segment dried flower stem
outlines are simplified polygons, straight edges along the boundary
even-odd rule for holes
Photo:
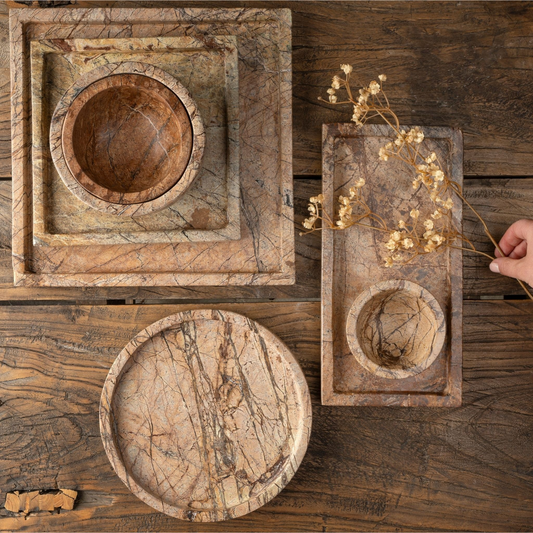
[[[464,196],[461,186],[446,174],[435,152],[422,153],[421,149],[424,135],[418,126],[407,131],[401,128],[398,117],[392,109],[383,88],[386,76],[380,74],[379,79],[360,89],[355,98],[349,82],[353,67],[345,64],[340,66],[346,77],[334,76],[327,101],[320,96],[319,100],[335,105],[350,104],[354,106],[352,120],[359,127],[372,118],[379,117],[392,129],[396,138],[379,149],[379,158],[384,161],[395,158],[414,169],[417,174],[412,184],[415,190],[426,190],[434,206],[434,212],[421,217],[418,209],[411,209],[408,221],[400,220],[395,228],[389,228],[384,219],[370,209],[361,193],[366,181],[361,177],[349,191],[349,196],[338,196],[338,211],[336,219],[324,210],[322,194],[310,199],[309,216],[302,224],[308,233],[319,230],[324,226],[338,231],[353,226],[363,227],[388,234],[388,240],[384,244],[387,254],[384,265],[391,268],[394,264],[405,265],[422,255],[443,251],[447,248],[458,249],[478,254],[493,260],[491,255],[479,250],[453,223],[452,211],[454,203],[450,194],[456,196],[471,210],[481,223],[485,233],[501,254],[505,255],[481,216]],[[347,100],[338,101],[337,92],[340,88],[346,90]],[[533,300],[533,295],[523,282],[518,280],[527,295]],[[364,224],[362,220],[368,220],[370,224]],[[461,241],[463,245],[457,245],[455,241]]]

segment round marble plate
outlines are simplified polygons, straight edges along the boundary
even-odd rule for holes
[[[244,515],[267,503],[287,485],[299,466],[307,448],[311,427],[311,403],[305,377],[290,351],[276,336],[254,321],[236,313],[214,310],[193,310],[170,316],[153,324],[138,334],[121,352],[112,366],[105,382],[100,402],[100,429],[106,454],[117,474],[133,493],[150,506],[171,516],[190,521],[220,521]]]

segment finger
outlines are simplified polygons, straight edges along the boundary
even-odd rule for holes
[[[489,266],[490,270],[493,272],[499,273],[506,276],[516,278],[527,282],[527,279],[531,277],[531,273],[529,270],[528,264],[522,259],[514,259],[505,257],[495,259]]]
[[[499,244],[504,254],[507,256],[524,240],[533,240],[533,220],[522,219],[512,224],[506,231]]]
[[[528,245],[527,241],[523,240],[520,244],[516,246],[512,252],[507,256],[513,259],[520,259],[526,256],[527,254]],[[533,246],[533,243],[530,244]]]

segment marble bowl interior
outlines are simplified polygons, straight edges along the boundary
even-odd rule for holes
[[[160,83],[145,76],[127,74],[113,76],[88,88],[89,94],[78,101],[74,101],[66,124],[70,131],[63,134],[71,140],[66,145],[67,160],[74,176],[89,192],[104,200],[120,203],[142,202],[162,194],[176,183],[185,169],[190,158],[192,142],[192,128],[186,109],[172,92]]]
[[[423,290],[414,290],[409,286],[389,287],[368,295],[367,301],[362,302],[353,325],[357,347],[356,353],[363,366],[380,376],[390,378],[404,378],[419,373],[429,367],[441,351],[444,342],[445,332],[444,317],[439,305],[430,293]]]

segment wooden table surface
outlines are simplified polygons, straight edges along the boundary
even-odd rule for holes
[[[459,409],[326,407],[320,405],[320,238],[314,235],[296,237],[297,284],[285,287],[201,288],[13,288],[11,270],[11,214],[8,8],[3,1],[0,7],[0,505],[8,491],[63,488],[79,490],[79,500],[74,510],[22,518],[0,508],[0,530],[78,531],[242,531],[457,530],[512,531],[533,529],[533,302],[525,300],[517,283],[489,272],[486,260],[464,255],[464,364],[463,405]],[[236,520],[217,524],[189,524],[156,512],[133,496],[113,472],[104,452],[98,429],[98,401],[106,373],[119,351],[137,332],[158,319],[184,309],[213,306],[246,314],[276,333],[291,348],[306,374],[313,400],[313,428],[309,449],[297,474],[280,495],[259,510]],[[217,2],[216,6],[281,6],[293,9],[294,158],[296,222],[301,224],[309,197],[321,189],[320,135],[322,122],[347,122],[350,110],[332,109],[318,101],[341,63],[351,63],[364,81],[386,72],[392,103],[405,124],[460,127],[465,139],[465,188],[468,197],[499,238],[512,221],[533,215],[533,2],[380,2]],[[464,218],[467,235],[482,249],[492,251],[479,225],[468,215]],[[76,5],[109,6],[117,2],[79,1]],[[169,3],[133,1],[129,6],[161,6]],[[56,2],[68,9],[69,0]]]

